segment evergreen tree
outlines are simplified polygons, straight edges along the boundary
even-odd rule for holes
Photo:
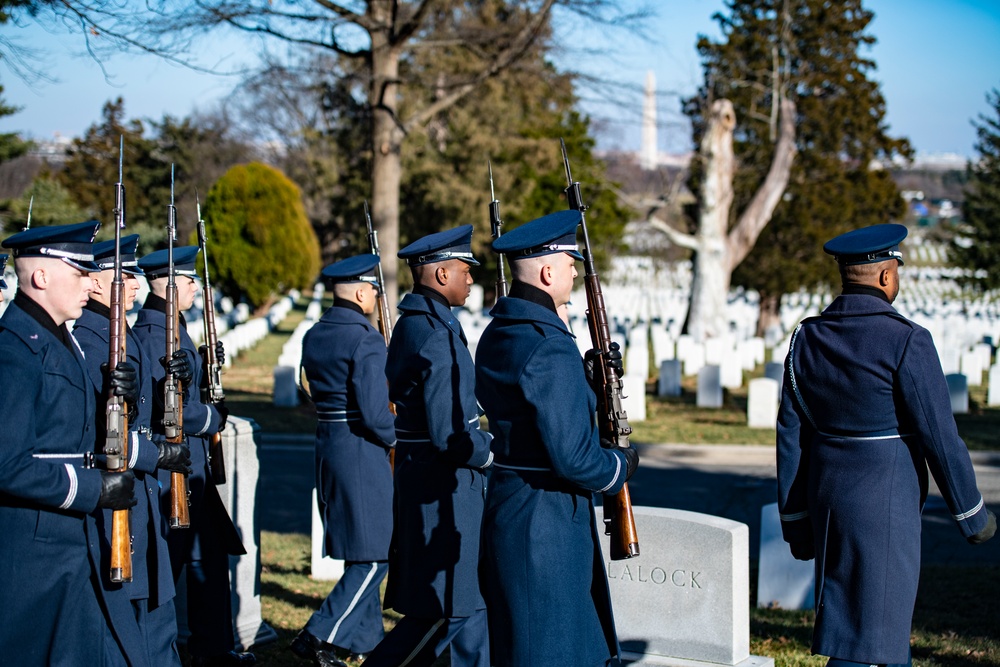
[[[1000,288],[1000,272],[996,271],[1000,263],[1000,90],[994,88],[987,96],[987,100],[992,109],[992,116],[981,114],[976,124],[977,140],[975,148],[979,156],[978,160],[969,163],[967,170],[968,177],[962,210],[964,222],[949,248],[949,253],[953,263],[967,272],[958,279],[961,284],[979,291],[985,291]]]
[[[798,152],[785,195],[749,255],[733,273],[733,283],[761,292],[762,315],[775,314],[781,295],[801,288],[838,284],[836,265],[822,251],[822,242],[848,229],[889,221],[903,215],[905,206],[888,171],[877,166],[898,155],[911,156],[907,140],[888,137],[885,121],[885,103],[877,82],[869,78],[876,64],[861,53],[876,40],[865,32],[873,16],[858,0],[831,3],[820,0],[727,0],[728,13],[715,15],[724,35],[719,43],[702,36],[697,44],[705,70],[705,83],[698,96],[685,102],[685,112],[692,118],[697,142],[704,129],[704,114],[712,99],[725,98],[732,100],[737,118],[735,150],[739,166],[735,180],[734,212],[743,210],[764,178],[773,155],[779,89],[797,105],[796,142]],[[698,169],[694,166],[692,191],[697,191]]]
[[[62,185],[47,174],[42,174],[34,180],[29,188],[20,197],[0,203],[0,208],[10,211],[5,231],[9,234],[21,231],[27,221],[29,206],[31,211],[31,227],[79,223],[87,219],[86,213],[76,202],[71,195]]]
[[[17,133],[0,133],[0,163],[8,161],[25,154],[32,148],[33,143],[29,141],[24,141]],[[20,111],[20,108],[8,105],[3,101],[2,96],[4,87],[0,84],[0,118],[12,115]],[[4,22],[0,19],[0,23]]]
[[[320,271],[319,245],[303,208],[301,192],[284,174],[269,166],[256,162],[231,168],[209,190],[203,206],[203,214],[213,246],[209,257],[211,275],[227,295],[235,299],[243,298],[256,308],[266,306],[277,296],[292,288],[304,289],[311,286]]]

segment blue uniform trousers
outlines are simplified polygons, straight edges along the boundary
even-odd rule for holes
[[[188,627],[191,633],[187,641],[187,648],[191,655],[204,657],[222,654],[234,650],[234,634],[229,581],[228,554],[212,554],[207,541],[202,541],[202,559],[185,562],[175,561],[175,582],[179,577],[180,566],[186,567],[186,591]]]
[[[827,663],[826,667],[873,667],[868,663],[863,663],[839,659],[837,658],[830,658]],[[912,656],[909,661],[905,663],[887,664],[883,667],[912,667]]]
[[[137,636],[141,638],[141,645],[145,647],[146,656],[129,656],[134,661],[160,667],[181,667],[182,663],[176,646],[177,634],[176,614],[173,598],[151,611],[148,608],[148,598],[134,599],[130,603],[134,616]],[[104,642],[106,647],[104,667],[127,667],[131,664],[122,654],[110,629],[106,625]]]
[[[450,663],[452,667],[489,667],[490,661],[486,610],[479,610],[473,616],[435,619],[417,617],[410,615],[404,616],[364,662],[362,667],[430,667],[450,644],[451,648]]]
[[[388,563],[384,561],[374,562],[346,562],[343,575],[319,608],[311,617],[304,629],[318,639],[355,653],[369,653],[384,637],[379,594],[380,586],[388,571]]]

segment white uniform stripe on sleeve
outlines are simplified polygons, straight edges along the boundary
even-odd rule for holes
[[[953,515],[953,517],[956,521],[960,521],[968,518],[975,515],[977,513],[984,507],[984,501],[981,495],[979,503],[972,509],[966,512],[957,515]]]
[[[211,423],[212,411],[208,406],[204,406],[206,407],[206,418],[205,422],[199,431],[197,431],[196,435],[201,435],[205,433],[208,429]]]
[[[780,521],[789,521],[787,522],[795,521],[809,517],[809,511],[807,510],[796,513],[788,514],[779,514]]]
[[[137,432],[133,431],[130,434],[131,446],[129,452],[128,468],[134,468],[138,457],[139,440]]]
[[[73,465],[68,463],[64,465],[66,469],[69,481],[69,490],[66,498],[59,508],[62,509],[68,509],[75,500],[78,490],[78,480],[76,471]]]
[[[616,470],[613,478],[609,484],[603,488],[600,489],[596,492],[601,493],[607,490],[614,486],[620,474],[621,470],[621,458],[617,455],[615,456],[616,464]]]

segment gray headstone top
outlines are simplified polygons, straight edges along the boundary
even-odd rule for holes
[[[647,658],[671,658],[735,665],[749,658],[749,598],[748,529],[745,524],[714,516],[679,510],[637,506],[634,510],[641,554],[633,559],[606,562],[618,634],[624,652],[643,654],[644,664]],[[607,550],[607,540],[602,538],[602,549]]]

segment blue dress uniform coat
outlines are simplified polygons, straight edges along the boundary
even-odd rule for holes
[[[401,315],[395,326],[388,352],[386,374],[389,384],[389,398],[396,405],[395,509],[395,551],[390,557],[390,573],[385,603],[401,613],[425,618],[468,617],[485,608],[478,577],[480,534],[486,484],[483,469],[491,463],[490,433],[479,429],[479,411],[475,396],[475,369],[462,328],[448,307],[426,296],[413,293],[405,295],[398,305]]]
[[[986,527],[987,515],[967,450],[956,430],[947,387],[929,331],[900,316],[885,300],[867,293],[846,293],[837,298],[819,317],[805,320],[794,333],[786,364],[777,429],[779,504],[784,539],[790,543],[813,542],[816,555],[816,615],[812,652],[862,663],[907,663],[911,623],[920,569],[920,517],[928,486],[928,465],[963,536],[970,537]]]
[[[98,583],[101,535],[93,514],[102,490],[100,470],[83,468],[83,456],[95,452],[95,391],[75,341],[71,352],[52,332],[24,310],[16,296],[0,320],[0,362],[5,380],[0,384],[0,409],[5,425],[0,452],[0,575],[6,584],[2,604],[5,622],[0,630],[0,655],[5,663],[21,667],[78,665],[84,655],[89,665],[120,664],[130,654],[129,665],[145,665],[134,620],[121,614],[131,612],[127,597],[103,590]],[[109,627],[123,648],[106,644]]]
[[[175,590],[167,542],[164,536],[168,528],[160,508],[160,488],[157,476],[158,448],[150,438],[153,401],[152,363],[130,328],[126,327],[126,359],[137,371],[140,391],[135,420],[129,422],[128,466],[136,475],[136,495],[138,502],[131,512],[131,527],[133,562],[133,579],[124,586],[132,601],[145,600],[141,614],[153,664],[180,662],[176,652],[177,628],[173,601]],[[97,390],[97,432],[103,432],[105,395],[101,392],[104,380],[100,366],[108,360],[110,310],[104,305],[91,301],[74,324],[74,335],[84,352],[90,377]],[[112,511],[104,510],[99,520],[103,524],[105,549],[110,548]],[[119,588],[122,584],[113,584],[107,579],[108,567],[102,567],[102,582],[105,588]]]
[[[239,535],[223,503],[210,473],[208,451],[210,435],[218,431],[221,417],[215,407],[201,403],[199,386],[203,371],[202,359],[187,331],[181,315],[179,328],[180,348],[187,354],[194,380],[184,389],[183,430],[189,444],[193,473],[188,476],[191,528],[169,530],[167,538],[175,582],[183,566],[188,565],[188,625],[192,633],[187,649],[194,655],[209,656],[232,651],[234,644],[228,562],[228,555],[241,555],[246,553]],[[162,433],[163,396],[162,384],[166,371],[158,361],[166,352],[166,329],[165,300],[151,293],[138,314],[133,331],[151,361],[154,390],[153,431]],[[161,513],[169,517],[170,487],[170,472],[160,470],[159,474],[161,493]]]
[[[390,410],[385,374],[386,348],[384,338],[353,303],[336,301],[304,337],[302,361],[317,410],[316,485],[319,508],[324,524],[324,555],[346,561],[345,573],[304,628],[314,637],[357,654],[368,653],[384,638],[379,589],[386,572],[392,531],[393,484],[389,453],[395,442],[394,419]]]
[[[316,448],[316,488],[325,531],[324,555],[348,561],[387,561],[392,531],[392,470],[389,463],[389,449],[395,442],[394,419],[390,410],[385,374],[386,346],[382,336],[361,313],[346,307],[333,307],[311,328],[304,338],[302,361],[318,416]]]
[[[491,312],[494,318],[482,335],[477,352],[477,394],[489,420],[495,454],[483,525],[483,568],[494,662],[496,666],[585,667],[604,665],[619,652],[607,580],[592,501],[592,492],[616,494],[626,482],[626,460],[620,452],[601,448],[595,420],[596,397],[587,382],[575,339],[554,311],[539,303],[515,297],[519,285],[515,283],[508,298],[501,299]],[[553,576],[553,552],[557,555],[559,576]]]

